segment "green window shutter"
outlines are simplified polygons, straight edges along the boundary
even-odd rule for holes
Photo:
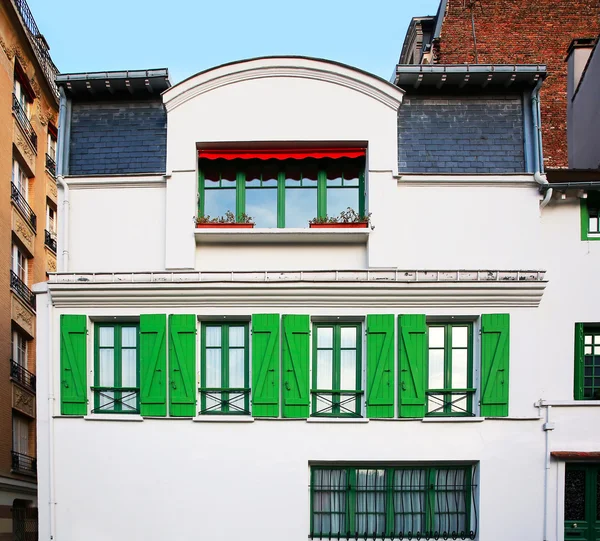
[[[509,386],[509,314],[484,314],[481,318],[481,345],[482,349],[481,358],[481,388],[480,411],[481,416],[494,416],[499,417],[508,416]]]
[[[282,322],[283,337],[282,352],[283,381],[282,390],[282,418],[307,418],[309,414],[309,370],[310,324],[308,315],[282,315]]]
[[[587,199],[580,198],[580,207],[581,229],[581,240],[583,241],[588,240],[589,218],[587,203]]]
[[[371,418],[394,418],[394,315],[367,315],[367,416]]]
[[[60,315],[60,359],[61,381],[61,415],[87,415],[87,387],[86,383],[87,373],[87,317],[83,315]]]
[[[176,417],[189,417],[195,415],[196,401],[196,315],[169,315],[169,377],[170,383],[169,398],[169,415]]]
[[[398,320],[399,350],[399,417],[424,417],[426,410],[426,397],[428,354],[426,315],[401,315]]]
[[[581,323],[575,323],[575,339],[574,378],[574,399],[579,400],[584,399],[583,382],[584,384],[584,325]]]
[[[254,417],[279,417],[279,338],[280,316],[276,314],[253,314],[252,319],[252,413]]]
[[[166,399],[167,395],[166,384],[166,315],[161,314],[157,315],[140,315],[140,413],[144,416],[166,416],[167,412]]]

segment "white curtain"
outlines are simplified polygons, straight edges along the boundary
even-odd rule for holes
[[[426,500],[425,496],[426,486],[426,471],[422,469],[403,469],[394,471],[394,479],[393,483],[394,493],[394,532],[397,536],[401,531],[406,538],[408,532],[411,532],[413,536],[418,532],[424,533],[426,526]]]
[[[454,533],[459,534],[466,531],[466,497],[467,493],[465,485],[465,471],[461,469],[441,469],[436,471],[436,485],[434,526],[434,530],[442,534],[447,533],[451,535]]]
[[[121,384],[122,387],[137,387],[137,329],[134,327],[123,327],[121,341],[121,365],[122,363]],[[122,399],[122,411],[129,412],[137,410],[137,393],[129,391],[124,391],[121,393]]]
[[[346,516],[347,474],[346,470],[319,470],[314,470],[313,505],[313,531],[314,535],[319,536],[338,535],[347,532]]]
[[[384,537],[386,529],[386,474],[385,470],[369,469],[357,470],[356,475],[356,503],[355,528],[359,535],[363,535],[372,537],[379,533],[378,537]]]

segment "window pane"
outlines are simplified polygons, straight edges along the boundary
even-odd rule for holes
[[[300,189],[286,188],[285,195],[285,226],[288,228],[307,228],[311,219],[317,217],[317,190],[316,185],[312,188],[304,188]]]
[[[598,217],[590,217],[589,220],[589,231],[593,233],[598,232]]]
[[[352,327],[353,328],[347,327],[341,327],[341,348],[356,348],[356,340],[357,332],[356,328]]]
[[[444,348],[444,327],[428,327],[429,343],[429,348]]]
[[[234,189],[228,190],[216,189],[214,190],[205,190],[204,216],[209,216],[213,218],[223,216],[229,211],[236,213],[236,190]]]
[[[114,386],[114,350],[110,349],[99,349],[99,373],[98,382],[100,387],[110,387]]]
[[[385,526],[386,508],[386,481],[385,470],[357,470],[356,475],[356,528],[359,534],[369,536],[378,537],[382,537],[386,530]]]
[[[346,508],[347,472],[344,470],[316,470],[313,474],[314,483],[312,500],[313,506],[313,534],[336,535],[347,532],[346,519]]]
[[[333,328],[329,327],[318,327],[317,330],[317,348],[333,348]]]
[[[114,332],[115,332],[113,327],[99,327],[99,347],[114,347]]]
[[[244,327],[229,327],[229,343],[230,347],[244,347]]]
[[[429,350],[429,389],[439,389],[444,388],[444,350]]]
[[[467,531],[466,516],[467,496],[467,492],[465,484],[465,470],[441,469],[436,472],[435,501],[434,532],[439,532],[443,535],[448,534],[453,535],[453,532],[460,534]]]
[[[137,329],[134,327],[123,327],[122,330],[122,347],[136,347],[137,337]]]
[[[205,379],[206,387],[214,388],[218,388],[222,387],[221,372],[221,349],[211,349],[206,349],[206,358]]]
[[[137,357],[135,349],[123,349],[121,353],[122,375],[122,387],[135,387],[137,384]]]
[[[459,347],[468,347],[468,327],[458,327],[454,326],[456,327],[452,327],[452,347],[456,348]]]
[[[246,189],[246,214],[251,217],[255,227],[266,228],[277,228],[277,188],[256,188],[256,189]]]
[[[332,351],[328,350],[319,350],[317,353],[317,389],[332,389],[333,382],[332,379]]]
[[[221,347],[221,326],[207,326],[205,334],[206,346],[209,347]]]
[[[410,469],[404,469],[395,471],[393,488],[394,490],[393,507],[394,515],[394,532],[397,537],[406,537],[407,532],[412,532],[413,537],[418,532],[424,533],[426,521],[425,497],[426,485],[425,480],[426,474],[425,470]]]
[[[353,390],[357,389],[356,372],[356,350],[341,350],[341,368],[340,389]]]
[[[327,187],[327,216],[332,217],[339,216],[340,213],[350,208],[357,212],[359,208],[359,197],[358,188],[333,188]]]
[[[464,349],[452,351],[452,387],[460,389],[467,388],[468,362],[468,351]]]
[[[244,387],[244,349],[229,349],[229,387],[234,388],[239,388]]]

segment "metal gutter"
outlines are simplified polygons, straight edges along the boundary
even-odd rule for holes
[[[156,68],[158,69],[138,70],[112,71],[59,74],[56,78],[56,82],[58,86],[69,81],[81,81],[126,79],[163,77],[168,79],[168,68]]]
[[[545,184],[539,188],[545,190],[549,190],[556,189],[560,190],[573,189],[587,189],[591,191],[596,191],[600,190],[600,181],[586,181],[582,182],[575,182],[555,183],[551,183]]]
[[[445,16],[447,5],[448,0],[441,0],[436,17],[436,23],[434,31],[432,38],[432,42],[435,40],[440,38],[442,29],[443,23]]]

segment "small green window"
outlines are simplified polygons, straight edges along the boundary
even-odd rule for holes
[[[427,465],[399,466],[313,466],[311,470],[311,538],[380,539],[475,539],[477,532],[477,516],[475,504],[472,466],[431,466]]]
[[[472,325],[468,323],[447,324],[443,323],[430,323],[428,327],[428,372],[427,415],[444,415],[449,416],[472,415],[472,398],[475,390],[472,386]]]
[[[582,400],[600,400],[600,326],[577,324],[576,329],[576,355],[575,378],[575,399]]]
[[[360,334],[361,324],[355,323],[333,324],[319,323],[314,325],[313,339],[312,400],[312,416],[355,417],[361,417],[362,397],[363,393],[362,389],[361,343]]]
[[[600,240],[600,192],[589,192],[586,198],[581,198],[581,230],[582,240]]]
[[[350,208],[361,216],[365,216],[365,185],[364,181],[365,159],[361,158],[277,159],[262,160],[258,159],[199,159],[199,200],[198,217],[206,220],[225,216],[229,212],[235,215],[237,221],[249,220],[258,228],[307,228],[310,220],[316,218],[335,217]]]
[[[202,328],[200,407],[200,414],[250,415],[249,352],[248,344],[249,332],[247,323],[203,323]]]
[[[139,413],[139,325],[134,323],[122,323],[112,324],[96,323],[95,328],[95,349],[94,394],[94,406],[93,413]]]

